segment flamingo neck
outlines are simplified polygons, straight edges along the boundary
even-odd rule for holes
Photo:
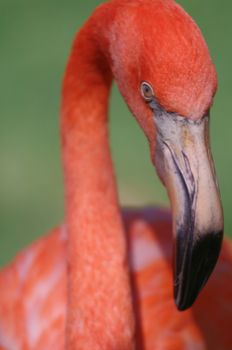
[[[68,299],[67,342],[68,348],[85,350],[94,349],[120,349],[133,349],[134,327],[130,286],[128,274],[126,246],[125,237],[118,205],[117,193],[108,139],[107,116],[108,97],[112,79],[112,74],[104,58],[92,37],[91,29],[87,25],[76,38],[65,75],[63,89],[62,116],[62,148],[65,183],[65,199],[66,221],[68,236]]]

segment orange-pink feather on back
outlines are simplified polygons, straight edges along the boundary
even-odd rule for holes
[[[167,212],[148,208],[143,210],[128,210],[123,213],[123,218],[127,234],[129,252],[129,262],[134,299],[134,306],[137,317],[137,327],[136,342],[139,350],[184,350],[188,349],[201,350],[230,350],[232,342],[231,324],[232,320],[231,300],[232,296],[231,284],[227,283],[232,279],[232,247],[229,241],[224,242],[221,256],[217,267],[205,289],[192,309],[185,312],[178,312],[173,302],[172,285],[172,264],[171,219]],[[20,253],[12,263],[1,272],[0,277],[0,350],[36,350],[49,349],[63,350],[65,346],[65,331],[67,296],[66,287],[66,251],[67,235],[63,226],[51,232]]]

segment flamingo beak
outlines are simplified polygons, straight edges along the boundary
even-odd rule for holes
[[[157,134],[155,164],[158,173],[167,190],[171,203],[173,218],[173,229],[175,241],[174,252],[174,295],[177,308],[181,311],[191,307],[210,276],[216,264],[220,252],[223,235],[223,213],[215,171],[209,143],[209,117],[205,116],[201,120],[195,121],[172,114],[163,112],[155,114],[155,119]]]

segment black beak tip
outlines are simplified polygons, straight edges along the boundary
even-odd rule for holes
[[[175,303],[179,311],[184,311],[191,307],[208,280],[216,264],[220,253],[223,235],[223,229],[222,231],[198,235],[199,238],[193,243],[188,245],[187,251],[185,251],[183,257],[182,252],[177,252],[177,254],[181,254],[182,256],[176,257],[178,261],[182,260],[183,265],[180,271],[176,268],[175,274],[174,293]]]
[[[185,311],[191,307],[194,303],[198,295],[198,294],[196,295],[190,294],[184,298],[181,299],[179,296],[178,290],[174,290],[175,298],[175,304],[179,312]]]

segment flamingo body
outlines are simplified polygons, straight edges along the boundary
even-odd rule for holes
[[[136,343],[139,350],[185,350],[189,349],[200,350],[231,350],[232,336],[230,329],[230,323],[232,319],[232,311],[230,304],[232,297],[232,288],[229,282],[232,278],[232,247],[229,241],[225,240],[219,263],[212,277],[207,286],[192,309],[181,313],[177,311],[173,303],[172,286],[172,270],[171,217],[167,211],[151,208],[147,208],[142,211],[134,210],[124,210],[123,217],[127,235],[131,280],[133,291],[134,308],[138,324]],[[39,240],[19,254],[11,264],[2,271],[0,279],[0,350],[20,350],[26,349],[41,350],[52,349],[63,350],[65,346],[65,330],[67,295],[66,290],[66,252],[67,234],[64,226],[61,226]]]
[[[217,87],[216,73],[205,42],[198,28],[189,16],[171,0],[112,0],[99,7],[85,24],[75,39],[63,82],[61,118],[62,157],[64,172],[65,194],[65,224],[41,239],[16,257],[15,261],[0,273],[0,350],[48,350],[52,349],[91,350],[131,350],[136,347],[142,350],[231,350],[232,338],[229,327],[232,320],[231,300],[232,289],[228,283],[232,276],[232,248],[228,241],[224,242],[221,258],[214,274],[193,308],[181,313],[176,308],[173,301],[172,282],[172,252],[171,233],[173,225],[176,240],[174,286],[176,304],[181,311],[190,307],[212,272],[220,252],[223,229],[223,218],[219,192],[208,140],[209,110]],[[109,94],[113,77],[117,83],[120,91],[148,139],[153,162],[161,179],[167,188],[172,206],[172,226],[170,214],[157,209],[128,210],[121,212],[118,205],[118,198],[108,139],[107,112]]]

